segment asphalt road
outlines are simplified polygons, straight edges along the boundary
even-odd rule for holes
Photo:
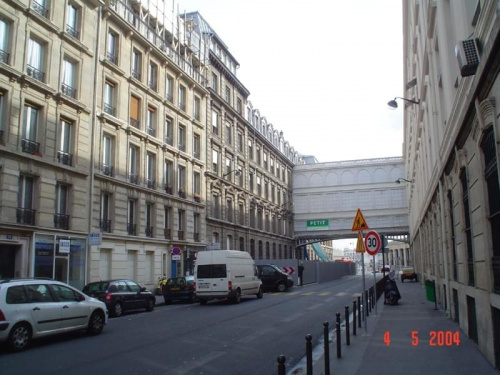
[[[330,327],[334,326],[336,312],[340,312],[343,318],[345,305],[352,307],[353,294],[362,291],[362,276],[349,276],[333,282],[293,288],[285,293],[265,293],[263,300],[252,297],[243,298],[240,304],[230,304],[224,301],[214,301],[205,305],[180,303],[167,306],[158,304],[154,311],[149,313],[141,311],[126,314],[119,318],[112,318],[100,336],[91,337],[82,332],[34,341],[29,349],[20,353],[7,353],[4,348],[0,349],[0,374],[5,375],[50,375],[95,375],[99,374],[140,375],[154,374],[167,375],[201,374],[206,375],[254,375],[277,374],[277,357],[282,354],[286,356],[288,369],[305,357],[305,335],[312,334],[314,344],[323,336],[323,321],[330,321]],[[367,276],[367,287],[373,284],[373,279]]]

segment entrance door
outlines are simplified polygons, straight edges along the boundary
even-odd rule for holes
[[[66,283],[68,283],[68,257],[56,257],[55,259],[55,263],[54,276],[55,280],[60,281]]]
[[[0,279],[5,278],[15,278],[15,256],[16,250],[18,246],[12,245],[0,244]]]

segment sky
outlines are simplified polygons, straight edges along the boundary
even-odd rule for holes
[[[402,15],[401,0],[307,0],[176,0],[180,12],[198,11],[221,38],[240,65],[236,76],[250,92],[249,100],[276,129],[283,131],[285,139],[302,155],[313,155],[321,162],[397,156],[402,156],[403,130],[402,109],[390,110],[386,103],[397,96],[403,96],[402,27]]]
[[[313,155],[321,162],[401,156],[403,139],[403,112],[401,108],[390,110],[386,103],[397,96],[403,96],[402,2],[398,0],[307,0],[176,0],[179,13],[198,11],[224,42],[240,65],[236,76],[250,92],[249,100],[276,129],[283,131],[285,139],[302,155]],[[335,247],[352,247],[357,244],[355,239],[335,241]]]

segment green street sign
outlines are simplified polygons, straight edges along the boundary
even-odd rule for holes
[[[329,220],[325,219],[317,219],[315,220],[307,220],[307,230],[316,230],[329,229]]]

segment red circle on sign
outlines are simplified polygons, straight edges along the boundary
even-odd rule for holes
[[[378,252],[381,246],[381,239],[378,233],[374,231],[370,231],[366,234],[365,239],[365,241],[364,239],[366,252],[370,255],[376,255]]]

